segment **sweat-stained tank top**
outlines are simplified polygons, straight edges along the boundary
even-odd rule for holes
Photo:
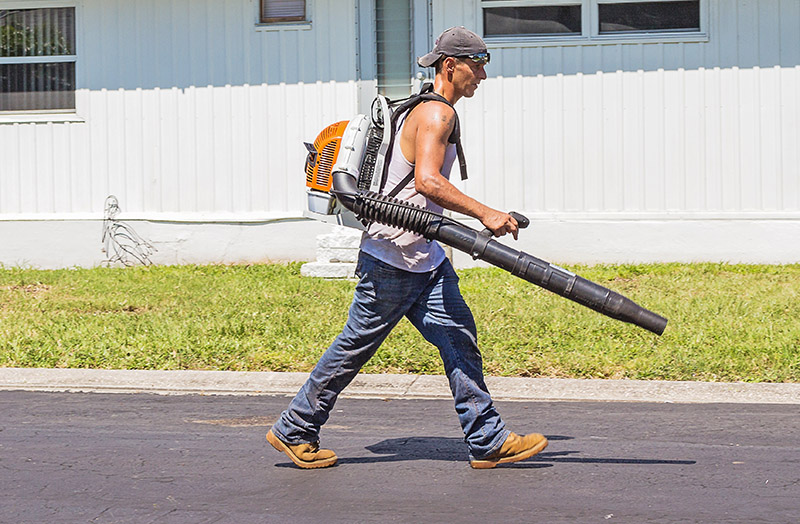
[[[436,241],[429,241],[420,235],[373,222],[362,236],[361,250],[390,265],[400,269],[418,273],[433,271],[445,258],[445,251]],[[388,169],[384,193],[389,193],[409,174],[414,167],[405,157],[400,146],[400,138],[405,122],[404,116],[397,132]],[[410,181],[397,195],[398,199],[415,204],[440,214],[444,209],[416,191],[414,182]],[[456,144],[449,144],[447,148],[441,174],[448,179],[456,156]]]

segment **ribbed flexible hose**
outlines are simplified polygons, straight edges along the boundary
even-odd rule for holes
[[[355,198],[358,218],[368,222],[376,222],[423,235],[427,237],[426,233],[431,224],[437,219],[446,218],[413,204],[373,192],[368,191],[358,193]]]
[[[372,192],[359,191],[353,176],[343,172],[333,172],[332,192],[342,205],[366,223],[377,222],[419,234],[429,239],[439,241],[510,272],[514,275],[612,318],[637,325],[658,335],[662,334],[667,324],[667,319],[638,305],[629,299],[611,290],[526,253],[511,248],[493,239],[490,234],[479,232],[454,220],[407,202]]]

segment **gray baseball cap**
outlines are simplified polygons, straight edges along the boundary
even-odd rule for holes
[[[486,43],[475,33],[463,27],[453,27],[442,32],[436,40],[432,51],[424,56],[417,58],[417,63],[422,67],[431,67],[443,56],[464,56],[479,53],[487,53]]]

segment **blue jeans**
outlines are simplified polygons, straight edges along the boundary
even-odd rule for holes
[[[338,396],[375,352],[402,317],[406,316],[428,341],[438,347],[455,401],[455,408],[472,456],[478,459],[484,458],[500,448],[509,433],[494,407],[483,378],[482,361],[478,347],[474,319],[458,288],[458,278],[449,261],[445,260],[437,269],[426,273],[414,273],[397,269],[361,251],[356,272],[360,278],[344,329],[322,356],[304,385],[273,427],[273,431],[284,441],[291,444],[318,442],[320,428],[326,422]]]

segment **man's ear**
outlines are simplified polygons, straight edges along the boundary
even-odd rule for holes
[[[448,73],[452,73],[454,71],[456,63],[456,58],[452,57],[446,57],[443,62],[443,67],[444,71]]]

